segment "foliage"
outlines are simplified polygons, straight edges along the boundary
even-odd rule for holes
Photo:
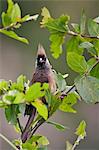
[[[17,3],[13,4],[15,3],[11,0],[6,1],[8,2],[8,7],[6,12],[2,12],[2,16],[1,14],[2,20],[2,24],[3,28],[0,29],[0,32],[10,37],[25,43],[27,44],[29,43],[27,39],[22,37],[21,37],[15,33],[16,32],[12,30],[15,29],[16,29],[21,27],[22,23],[32,20],[37,20],[38,16],[38,14],[33,16],[27,15],[23,17],[21,16],[21,12],[22,13],[20,8],[18,4]]]
[[[58,109],[64,112],[71,113],[76,113],[76,110],[74,109],[74,105],[77,104],[78,100],[82,100],[87,103],[95,103],[99,102],[99,41],[99,17],[92,19],[87,19],[84,10],[82,11],[81,15],[80,24],[75,23],[71,23],[70,27],[70,16],[66,15],[62,15],[55,19],[51,16],[49,10],[44,7],[41,14],[42,16],[41,27],[45,28],[49,31],[50,35],[49,39],[51,43],[51,47],[50,45],[52,55],[55,59],[59,58],[63,51],[62,46],[65,42],[65,38],[67,35],[71,36],[66,45],[66,60],[69,67],[74,71],[78,73],[78,75],[74,81],[74,83],[72,86],[68,86],[66,81],[68,74],[63,75],[54,71],[57,86],[57,90],[53,95],[51,92],[47,83],[44,83],[41,87],[41,83],[36,83],[30,86],[29,87],[29,82],[24,75],[20,75],[15,82],[10,81],[0,80],[0,108],[4,109],[6,118],[8,122],[14,126],[16,130],[22,134],[24,133],[25,126],[27,126],[27,124],[23,127],[20,123],[20,117],[25,114],[25,109],[28,105],[36,109],[37,113],[33,116],[34,118],[31,123],[27,131],[26,129],[27,138],[25,142],[22,142],[22,137],[18,140],[14,140],[12,144],[7,138],[0,134],[0,137],[9,143],[14,149],[19,150],[17,149],[26,150],[47,150],[47,146],[49,142],[47,138],[41,135],[35,134],[36,130],[45,122],[56,127],[59,130],[63,131],[66,127],[58,123],[48,120]],[[22,13],[20,8],[18,4],[13,2],[12,0],[8,0],[8,7],[6,12],[2,12],[2,26],[3,26],[0,30],[0,32],[10,37],[25,43],[28,44],[28,40],[24,38],[17,35],[14,30],[22,25],[22,23],[28,21],[37,19],[38,15],[31,16],[29,15],[22,17]],[[86,134],[86,125],[85,121],[82,121],[76,130],[75,134],[78,136],[76,140],[73,145],[67,140],[67,146],[66,150],[74,150],[77,145],[79,144],[80,140],[85,138]],[[85,50],[90,57],[87,60],[84,54]],[[40,101],[45,97],[47,104]],[[89,35],[86,35],[86,27],[87,27]],[[70,29],[72,25],[72,30]]]

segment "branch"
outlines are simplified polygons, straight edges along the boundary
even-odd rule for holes
[[[30,139],[39,127],[40,126],[46,121],[46,119],[45,121],[42,117],[36,124],[32,130],[29,136],[28,135],[28,139]]]
[[[22,127],[20,123],[20,122],[19,118],[17,118],[17,122],[20,130],[22,134],[22,131],[23,133]]]
[[[67,34],[70,35],[75,36],[79,36],[90,39],[99,39],[99,37],[95,36],[91,36],[79,34],[72,31],[68,31]]]
[[[70,90],[69,88],[68,91],[66,93],[62,93],[60,97],[59,97],[62,101],[63,99],[63,98],[69,94],[74,88],[75,90],[75,86],[74,84],[71,88],[70,86]]]
[[[8,143],[13,149],[18,150],[14,144],[10,141],[3,135],[0,133],[0,137]]]
[[[18,21],[9,25],[10,26],[7,26],[0,28],[0,32],[2,30],[7,30],[13,28],[18,24],[23,24],[21,23],[27,22],[32,20],[36,20],[38,18],[38,14],[31,16],[26,20],[24,21],[20,20],[22,21]]]

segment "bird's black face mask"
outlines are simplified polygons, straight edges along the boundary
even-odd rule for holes
[[[45,67],[46,63],[46,59],[45,55],[38,55],[37,60],[37,66],[40,67]]]

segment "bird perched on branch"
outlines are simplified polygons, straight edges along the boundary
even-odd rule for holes
[[[47,57],[44,49],[43,46],[39,44],[38,49],[36,61],[35,67],[35,71],[34,71],[32,79],[30,83],[30,86],[35,83],[38,82],[42,83],[41,84],[41,87],[43,83],[48,83],[49,85],[49,87],[52,93],[54,93],[56,90],[56,85],[53,72],[52,70],[52,66],[51,66]],[[26,108],[25,115],[29,115],[29,118],[24,130],[22,135],[21,137],[23,144],[27,139],[27,137],[28,129],[33,121],[35,116],[36,110],[36,108],[31,105],[27,105]],[[45,104],[46,102],[45,98],[42,98],[42,100]]]

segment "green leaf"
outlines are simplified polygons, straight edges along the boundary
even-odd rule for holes
[[[22,150],[37,150],[36,145],[31,144],[27,142],[26,143],[22,143]]]
[[[41,145],[45,146],[49,144],[49,143],[48,139],[44,136],[40,136],[42,137],[38,139],[38,144]]]
[[[48,23],[49,18],[51,18],[50,14],[47,8],[45,7],[42,8],[41,16],[43,16],[42,22],[40,22],[42,28],[43,27],[44,27],[46,23]]]
[[[80,28],[79,24],[73,23],[71,24],[74,29],[75,32],[80,33]]]
[[[26,94],[25,99],[29,102],[33,101],[34,100],[44,96],[45,95],[45,91],[44,91],[42,86],[41,88],[41,83],[37,82],[39,83],[36,83],[29,87],[29,88],[26,92]],[[43,90],[43,91],[42,92],[42,90]]]
[[[51,95],[50,99],[51,97],[50,102],[50,109],[49,116],[51,116],[59,107],[61,103],[61,99],[60,99],[56,96]]]
[[[0,81],[0,91],[3,90],[7,90],[8,88],[8,82],[4,80]]]
[[[56,81],[59,91],[64,91],[66,88],[66,82],[62,74],[60,73],[56,73],[55,71],[55,77]]]
[[[9,26],[11,23],[11,18],[8,16],[9,15],[4,12],[3,11],[1,17],[2,15],[2,23],[4,27]]]
[[[84,57],[85,56],[82,56],[74,52],[68,52],[67,55],[67,62],[70,68],[76,72],[81,73],[85,73],[87,71],[88,67],[87,63]]]
[[[19,113],[18,105],[11,105],[9,106],[7,107],[9,108],[5,108],[5,112],[6,118],[8,121],[10,123],[14,125],[17,124],[17,116]]]
[[[71,93],[69,94],[63,99],[62,103],[59,108],[61,111],[67,112],[76,113],[76,110],[72,108],[73,105],[77,103],[77,95],[75,93]]]
[[[96,17],[94,20],[95,22],[99,24],[99,17]]]
[[[83,77],[79,79],[77,78],[75,81],[75,83],[77,90],[79,94],[86,103],[94,103],[99,102],[99,79],[96,78],[91,76],[86,76],[88,77]]]
[[[13,7],[11,15],[11,19],[12,23],[14,23],[20,21],[21,17],[21,11],[19,5],[16,3]]]
[[[0,31],[0,32],[12,38],[27,44],[29,43],[27,39],[20,37],[13,31],[1,30]]]
[[[91,36],[99,36],[99,25],[91,19],[89,19],[88,24],[88,31]]]
[[[47,24],[46,22],[46,27],[49,31],[51,34],[50,38],[51,44],[51,46],[50,46],[53,57],[57,59],[62,52],[62,45],[64,41],[64,37],[66,33],[69,29],[68,30],[68,25],[67,25],[69,20],[69,16],[65,15],[60,16],[58,19],[52,19],[52,18],[48,20]]]
[[[91,68],[90,75],[99,79],[99,63],[92,69],[91,69],[96,62],[97,60],[94,58],[90,58],[87,62],[89,66],[89,71]]]
[[[14,98],[13,104],[19,104],[24,102],[25,101],[24,97],[26,96],[22,93],[17,93],[15,100]]]
[[[17,84],[18,90],[23,91],[24,91],[24,85],[26,80],[26,76],[22,75],[20,75],[17,79]]]
[[[83,52],[83,48],[79,47],[80,42],[80,38],[76,36],[76,37],[73,36],[67,43],[67,47],[66,48],[67,52],[75,52],[79,54],[82,54]]]
[[[66,127],[58,123],[51,121],[47,121],[48,124],[54,125],[56,129],[63,131],[67,128]]]
[[[77,129],[76,130],[75,134],[82,137],[83,139],[86,135],[86,130],[85,132],[86,128],[86,123],[83,119],[83,121],[81,121]]]
[[[95,39],[93,43],[97,53],[97,56],[99,56],[99,39],[96,39],[96,41]]]
[[[92,43],[88,42],[84,42],[79,45],[80,48],[84,48],[88,50],[88,52],[92,54],[92,55],[96,55],[96,51],[94,45]]]
[[[99,63],[91,70],[90,75],[99,79]]]
[[[66,150],[72,150],[73,145],[68,141],[66,141]]]
[[[44,103],[43,104],[41,100],[37,100],[33,102],[32,101],[32,105],[35,107],[36,107],[37,110],[40,116],[42,116],[46,121],[48,117],[48,111],[47,107]]]
[[[60,55],[61,53],[62,55],[62,45],[64,41],[64,36],[62,35],[55,34],[51,34],[50,39],[51,42],[50,49],[52,53],[52,55],[56,60]]]
[[[49,20],[46,25],[47,29],[51,32],[50,33],[56,34],[57,33],[65,33],[69,30],[68,29],[67,25],[70,18],[70,17],[66,15],[63,15],[61,16],[57,19],[49,19]]]
[[[7,0],[8,4],[8,6],[7,13],[10,18],[10,14],[11,15],[14,4],[12,0]]]
[[[85,29],[86,21],[86,16],[84,10],[82,10],[81,18],[80,23],[80,33],[83,34],[85,33]]]

